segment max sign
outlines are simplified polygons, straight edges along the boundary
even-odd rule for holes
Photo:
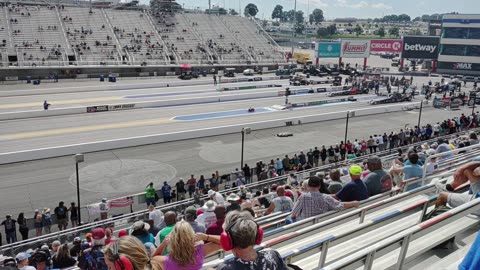
[[[370,40],[342,40],[341,47],[341,57],[348,58],[365,58],[369,56],[370,52]]]
[[[439,44],[440,38],[435,36],[405,36],[403,39],[403,43],[402,58],[419,59],[437,59],[439,51]]]
[[[377,40],[371,40],[371,44],[370,49],[371,52],[384,52],[397,53],[401,53],[402,51],[402,44],[403,44],[402,40],[398,39],[399,40],[393,39],[379,39]]]

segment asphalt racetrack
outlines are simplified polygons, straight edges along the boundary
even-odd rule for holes
[[[369,107],[366,101],[375,97],[370,94],[356,96],[360,101],[287,110],[274,110],[271,106],[284,104],[285,98],[281,97],[181,106],[143,109],[14,120],[0,122],[0,153],[124,138],[235,124],[247,125],[253,122],[341,111],[354,110]],[[198,177],[201,173],[207,177],[216,170],[221,174],[227,173],[240,165],[241,134],[231,134],[85,154],[86,163],[80,164],[82,204],[98,202],[102,197],[113,198],[143,191],[144,187],[152,180],[158,188],[165,181],[175,184],[179,177],[187,178],[192,173]],[[62,200],[68,202],[76,200],[74,170],[75,164],[72,156],[30,161],[0,166],[0,216],[10,213],[15,216],[23,210],[29,218],[35,208],[54,207]],[[345,120],[335,120],[320,123],[255,131],[245,137],[245,162],[252,166],[259,160],[265,161],[318,146],[337,143],[345,135]],[[34,109],[46,99],[55,106],[56,101],[66,101],[60,106],[80,106],[98,104],[94,99],[113,98],[123,100],[127,96],[133,99],[157,100],[195,95],[195,91],[203,92],[198,95],[218,94],[212,85],[144,89],[140,84],[138,89],[82,92],[61,93],[62,86],[71,87],[68,83],[54,84],[59,93],[12,97],[7,100],[0,98],[0,112],[12,110]],[[395,131],[406,126],[416,126],[418,119],[418,110],[349,119],[348,139],[362,138],[375,133]],[[422,111],[422,123],[430,123],[471,112],[469,108],[454,112],[429,108]],[[293,96],[288,99],[291,103],[328,99],[324,94]],[[280,138],[274,135],[286,131],[292,132],[294,137]],[[417,77],[414,82],[419,87],[430,79]],[[32,88],[32,86],[16,85],[7,90]],[[257,108],[255,113],[246,113],[249,107]],[[86,86],[96,87],[94,82],[86,82]],[[263,81],[256,84],[270,84],[274,81]],[[270,89],[257,89],[257,91],[279,91]],[[43,86],[40,91],[52,91]],[[287,86],[288,81],[277,82]],[[13,106],[4,110],[1,106]],[[5,86],[0,86],[1,90],[5,91]],[[243,90],[234,93],[252,91]],[[174,92],[181,95],[168,94]],[[434,81],[440,78],[430,78]]]

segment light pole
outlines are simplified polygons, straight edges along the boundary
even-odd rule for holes
[[[475,115],[474,110],[475,110],[476,98],[476,93],[474,93],[473,98],[472,112],[472,116],[474,116]]]
[[[246,128],[242,128],[241,134],[242,132],[242,137],[241,154],[241,162],[240,169],[243,168],[244,156],[244,142],[245,134],[250,134],[251,132],[251,128],[245,127]]]
[[[345,130],[345,135],[344,142],[346,145],[347,140],[348,130],[349,119],[350,111],[347,111],[346,125]]]
[[[418,129],[420,129],[421,119],[422,110],[423,106],[423,101],[421,101],[419,113],[418,123],[417,125]]]
[[[295,35],[296,19],[296,12],[297,0],[295,0],[294,5],[294,17],[293,21],[292,36],[292,45],[291,54],[291,58],[293,58],[294,50],[294,43],[295,45],[294,40]]]
[[[84,162],[84,155],[82,154],[77,154],[73,157],[75,158],[76,170],[76,177],[77,199],[78,217],[78,225],[81,225],[81,213],[80,206],[81,208],[80,201],[80,197],[79,178],[79,163]]]

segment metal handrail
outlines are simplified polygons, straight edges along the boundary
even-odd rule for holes
[[[384,248],[396,242],[402,241],[400,255],[397,264],[401,264],[403,263],[407,253],[409,244],[413,235],[443,221],[443,220],[450,219],[454,216],[462,214],[467,215],[474,210],[480,209],[480,198],[476,199],[461,205],[431,219],[423,222],[408,229],[402,231],[390,237],[369,246],[321,269],[326,270],[340,269],[356,261],[366,258],[364,269],[368,270],[372,269],[373,263],[375,259],[375,253],[379,250]]]
[[[460,152],[467,151],[473,149],[480,149],[480,143],[478,144],[473,145],[466,147],[460,148],[453,150],[448,151],[432,155],[426,158],[425,163],[426,164],[432,159],[434,158],[441,157],[448,155],[455,154]],[[425,178],[426,174],[426,166],[424,166],[423,169],[422,178]]]

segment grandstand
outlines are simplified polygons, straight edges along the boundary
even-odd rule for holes
[[[477,233],[480,223],[478,216],[472,214],[480,210],[480,199],[476,199],[429,220],[423,221],[423,217],[434,208],[439,186],[452,181],[456,168],[465,164],[480,154],[480,145],[476,144],[471,146],[430,156],[426,159],[425,164],[432,158],[455,154],[453,158],[439,160],[437,169],[432,173],[420,178],[408,180],[405,186],[396,188],[363,201],[358,209],[348,209],[337,212],[332,211],[287,225],[285,219],[289,213],[275,213],[271,215],[257,218],[257,222],[265,231],[264,241],[254,249],[259,250],[270,248],[277,250],[286,262],[295,264],[303,269],[404,269],[454,269],[467,251]],[[135,220],[145,219],[145,211],[140,211],[61,232],[2,247],[3,254],[16,253],[55,239],[71,240],[72,232],[84,234],[93,228],[110,224],[117,230],[130,227]],[[204,267],[214,267],[223,261],[231,260],[234,256],[229,252],[220,251],[205,258]],[[277,178],[269,179],[246,185],[250,191],[259,190],[266,186],[285,183],[285,175]],[[193,203],[191,199],[159,207],[163,211],[174,210],[179,212]],[[444,256],[445,252],[436,250],[436,246],[455,237],[455,242],[451,254]],[[331,164],[300,173],[306,178],[313,173],[344,165],[345,164]],[[384,167],[389,167],[397,156],[386,151],[381,154]],[[436,265],[440,265],[444,268],[430,268],[424,263],[438,260],[439,256],[443,257]],[[425,184],[408,192],[408,186],[419,182]],[[369,156],[363,156],[347,163],[361,163]],[[220,192],[225,195],[239,190],[231,189]],[[446,137],[455,140],[458,136],[454,134]],[[468,186],[456,191],[464,193]],[[408,145],[399,149],[412,147]],[[426,142],[433,143],[435,139]]]
[[[57,5],[46,3],[18,3],[3,5],[0,16],[0,62],[4,67],[13,66],[37,67],[44,66],[106,66],[133,65],[137,66],[154,65],[177,65],[181,64],[200,65],[278,64],[286,61],[279,47],[268,35],[254,19],[226,15],[208,14],[179,9],[169,9],[161,8],[165,3],[161,1],[153,1],[151,11],[137,9],[129,10],[119,10],[111,8],[93,8],[91,13],[89,8],[72,5]]]

